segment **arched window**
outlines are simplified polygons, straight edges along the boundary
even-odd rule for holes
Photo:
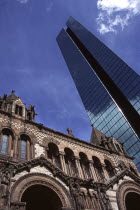
[[[20,143],[21,143],[20,151],[21,149],[20,154],[20,158],[23,159],[27,159],[27,141],[23,139],[22,138]]]
[[[104,180],[104,176],[101,163],[99,159],[97,157],[93,156],[92,160],[93,158],[93,165],[95,169],[96,174],[98,181],[103,181]]]
[[[105,163],[105,167],[107,172],[109,176],[109,178],[113,177],[115,174],[112,164],[111,165],[110,161],[106,160],[104,161]]]
[[[2,136],[1,149],[1,153],[3,154],[7,154],[8,152],[8,135],[4,134]]]
[[[89,163],[88,159],[86,155],[87,154],[85,154],[82,152],[79,153],[80,159],[80,163],[84,177],[85,178],[87,179],[91,177]]]
[[[64,155],[65,159],[66,166],[67,172],[67,174],[71,176],[76,176],[77,172],[77,170],[75,160],[74,154],[72,150],[68,148],[65,148],[64,152],[65,150],[65,157]]]
[[[31,121],[31,113],[27,113],[27,120]]]
[[[0,153],[3,154],[11,156],[13,155],[13,134],[11,130],[5,128],[5,129],[2,130],[0,144]]]
[[[23,160],[30,160],[32,157],[32,148],[31,141],[30,137],[25,134],[23,134],[20,136],[19,147],[19,158]]]
[[[60,168],[61,168],[60,156],[59,155],[59,150],[56,144],[52,143],[50,143],[48,144],[48,148],[47,155],[48,157],[54,165]]]
[[[15,108],[15,114],[21,116],[22,116],[23,109],[22,106],[16,105]]]

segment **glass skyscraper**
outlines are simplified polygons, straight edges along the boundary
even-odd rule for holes
[[[132,69],[103,43],[72,17],[70,17],[67,22],[67,29],[62,29],[57,38],[57,41],[76,86],[84,105],[92,125],[107,136],[114,136],[118,140],[123,143],[126,150],[129,155],[135,157],[134,161],[140,170],[140,97],[140,76]]]

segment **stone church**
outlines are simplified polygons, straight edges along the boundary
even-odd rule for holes
[[[20,98],[15,95],[14,90],[8,97],[5,93],[0,99],[0,210],[88,210],[136,210],[140,209],[140,179],[139,174],[133,162],[133,159],[127,155],[121,144],[112,137],[107,137],[93,128],[92,138],[98,140],[98,144],[92,144],[74,137],[71,130],[67,128],[68,134],[58,132],[34,121],[36,113],[33,105],[31,105],[27,108]]]

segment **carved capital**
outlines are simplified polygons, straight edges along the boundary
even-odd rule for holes
[[[103,163],[101,163],[102,168],[105,168],[107,166]]]
[[[78,156],[74,156],[74,159],[79,161],[80,159],[80,157]]]
[[[93,164],[95,162],[92,160],[87,161],[90,163],[88,164]]]
[[[59,151],[59,155],[60,155],[64,156],[65,154],[65,152],[61,151]]]

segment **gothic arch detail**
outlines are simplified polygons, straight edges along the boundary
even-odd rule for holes
[[[15,139],[16,134],[14,130],[9,126],[2,126],[0,132],[1,134],[4,129],[5,129],[9,130],[12,134],[14,139]]]
[[[0,135],[0,152],[1,154],[11,156],[9,157],[13,156],[14,146],[14,138],[15,140],[14,131],[13,133],[12,129],[5,127],[4,126],[1,130]]]
[[[126,181],[122,183],[119,187],[117,193],[117,201],[119,209],[124,210],[126,210],[125,203],[125,199],[127,194],[130,193],[136,193],[140,195],[140,184],[136,184],[135,182],[131,181]]]
[[[49,188],[55,192],[58,196],[60,199],[62,203],[63,207],[71,208],[72,204],[72,201],[70,196],[67,190],[57,181],[54,178],[44,174],[40,173],[33,173],[25,175],[23,177],[19,178],[19,180],[12,186],[11,193],[11,202],[21,202],[21,199],[23,194],[28,187],[39,184],[39,185],[43,185]]]
[[[111,164],[115,169],[115,164],[113,160],[109,157],[106,155],[104,155],[104,161],[107,160],[111,163]]]
[[[57,146],[61,143],[59,142],[52,137],[44,137],[42,142],[42,146],[48,147],[49,142],[50,143],[53,143],[57,145]]]
[[[29,137],[32,144],[38,143],[37,142],[37,140],[34,134],[29,131],[29,132],[25,130],[25,131],[19,133],[18,135],[20,138],[21,135],[25,135]]]

